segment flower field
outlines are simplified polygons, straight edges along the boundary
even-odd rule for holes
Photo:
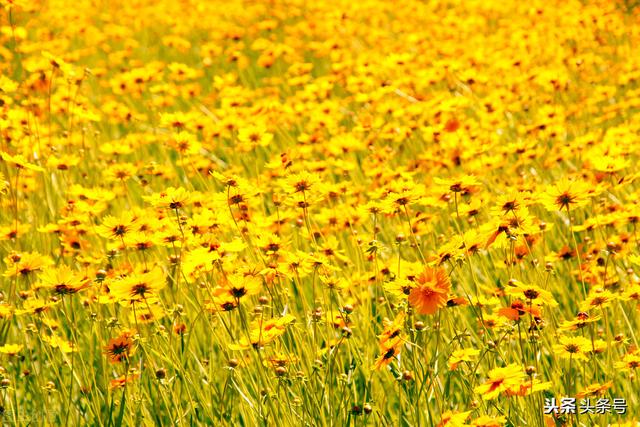
[[[3,425],[119,426],[182,425],[259,426],[640,426],[640,167],[640,7],[629,1],[335,0],[328,1],[144,0],[0,0],[0,419]]]

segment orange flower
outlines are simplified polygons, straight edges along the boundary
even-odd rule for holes
[[[104,349],[109,359],[112,363],[116,363],[120,362],[129,358],[133,351],[134,347],[134,343],[132,339],[132,331],[126,331],[118,337],[109,340],[108,345]]]
[[[127,385],[125,384],[132,382],[140,376],[137,372],[131,372],[133,373],[126,374],[114,379],[110,381],[109,389],[112,390],[124,387]]]
[[[420,314],[426,314],[430,315],[436,313],[439,308],[446,306],[451,285],[445,270],[441,268],[433,268],[427,267],[422,274],[416,278],[417,285],[411,291],[408,298],[410,305]]]
[[[520,317],[525,315],[525,313],[529,313],[532,317],[539,318],[541,317],[541,310],[539,306],[535,305],[531,305],[524,302],[520,300],[514,300],[511,304],[511,306],[502,308],[497,313],[511,320],[516,321],[520,320]]]

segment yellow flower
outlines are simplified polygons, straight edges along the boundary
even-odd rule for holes
[[[447,188],[447,190],[454,193],[458,193],[467,194],[472,192],[475,187],[480,186],[480,183],[476,177],[471,175],[467,175],[457,178],[442,179],[437,177],[434,178],[434,182],[439,186]]]
[[[637,370],[640,366],[640,352],[636,350],[635,352],[631,352],[626,354],[622,357],[621,361],[615,363],[615,368],[620,371],[624,372],[628,372]]]
[[[201,144],[194,135],[185,131],[183,131],[176,134],[171,138],[169,140],[169,145],[181,154],[184,155],[191,155],[198,154],[202,146]]]
[[[259,276],[236,274],[228,274],[225,278],[222,285],[218,286],[214,291],[214,295],[219,295],[225,293],[234,299],[239,300],[244,297],[258,294],[261,288],[262,280]]]
[[[299,193],[309,193],[312,189],[316,190],[318,185],[320,184],[320,179],[317,175],[306,172],[301,172],[301,173],[289,175],[285,181],[285,189],[288,193],[292,194]]]
[[[460,412],[447,411],[441,415],[441,420],[437,427],[461,427],[467,425],[466,421],[469,417],[472,411]]]
[[[131,324],[142,323],[151,323],[163,318],[167,314],[164,308],[160,304],[156,303],[157,304],[139,304],[136,308],[136,310],[130,310],[130,314],[129,319]]]
[[[480,354],[480,350],[476,349],[469,348],[463,349],[455,350],[451,355],[448,360],[448,365],[450,370],[454,370],[457,369],[458,365],[463,362],[471,362]]]
[[[179,188],[169,187],[166,191],[156,193],[151,196],[145,196],[144,199],[151,203],[152,206],[162,208],[166,208],[174,210],[182,209],[187,206],[193,196],[188,191],[181,187]]]
[[[591,341],[586,338],[580,336],[578,337],[572,337],[564,336],[560,338],[560,344],[553,344],[553,352],[563,358],[570,358],[574,360],[581,360],[585,361],[588,360],[587,354],[592,348]]]
[[[40,172],[44,172],[45,169],[41,167],[29,162],[20,154],[13,156],[5,152],[0,152],[0,159],[15,166],[18,169],[27,169],[33,171]]]
[[[604,290],[600,288],[593,288],[589,293],[586,300],[582,302],[580,306],[581,310],[586,311],[592,309],[600,309],[604,308],[608,306],[619,297],[608,290]]]
[[[590,317],[588,313],[580,312],[576,318],[576,319],[564,321],[558,328],[561,331],[574,331],[582,328],[601,319],[601,316],[597,315],[592,317]]]
[[[54,334],[55,335],[48,336],[46,335],[42,336],[42,340],[48,344],[53,348],[58,348],[64,353],[70,353],[78,351],[77,347],[72,343],[64,339],[59,336]]]
[[[537,286],[525,284],[517,280],[513,279],[510,280],[508,285],[505,289],[505,294],[512,295],[523,298],[529,303],[542,305],[545,304],[553,307],[558,305],[551,293]]]
[[[263,124],[257,124],[241,128],[238,133],[239,148],[243,151],[249,151],[258,146],[267,147],[273,139],[273,134],[269,133]]]
[[[511,364],[504,367],[494,369],[489,372],[487,380],[482,384],[474,388],[474,392],[482,395],[484,400],[491,400],[497,397],[502,393],[515,388],[519,388],[522,383],[526,380],[523,370],[518,364]]]
[[[85,288],[89,285],[90,280],[79,273],[72,271],[67,265],[63,265],[57,268],[45,270],[39,277],[41,284],[37,287],[49,289],[55,294],[61,296],[74,294]]]
[[[242,336],[238,343],[229,343],[229,349],[234,350],[243,350],[251,348],[260,348],[267,344],[271,343],[286,332],[286,328],[295,321],[295,317],[289,314],[282,317],[266,320],[259,320],[252,322],[250,332],[250,342],[246,336]]]
[[[613,380],[603,384],[598,383],[594,383],[589,385],[582,391],[576,394],[576,398],[582,398],[596,396],[602,396],[609,389],[613,386]]]
[[[394,346],[390,347],[385,350],[383,350],[376,360],[372,368],[374,370],[378,370],[385,366],[389,365],[393,360],[393,359],[397,357],[400,352],[400,343],[396,343]]]
[[[563,178],[554,185],[548,186],[546,190],[542,195],[540,200],[546,209],[550,211],[555,211],[579,208],[588,204],[591,196],[590,192],[591,186],[582,180],[573,181]]]
[[[20,276],[24,277],[41,270],[52,264],[53,262],[50,257],[41,255],[32,251],[31,253],[14,253],[5,258],[5,262],[7,266],[4,276],[9,277]]]
[[[1,76],[0,77],[0,92],[10,93],[15,91],[18,87],[18,84],[10,79],[4,75],[3,75]]]
[[[9,305],[4,302],[0,302],[0,319],[7,319],[11,317],[12,317],[14,311],[13,307]]]
[[[55,68],[61,70],[65,76],[70,78],[75,76],[75,72],[73,66],[69,64],[61,58],[57,57],[46,51],[43,51],[42,54],[43,57],[49,60],[50,64]]]
[[[42,299],[36,298],[30,298],[23,303],[22,308],[16,309],[14,313],[17,317],[26,314],[38,314],[42,313],[46,311],[53,306],[57,304],[56,302],[46,301]]]
[[[97,227],[98,234],[109,239],[121,239],[137,228],[137,220],[131,212],[124,212],[119,219],[111,215],[104,217],[101,225]]]
[[[137,173],[138,169],[136,166],[129,163],[116,163],[118,164],[111,165],[103,172],[106,178],[111,181],[126,181],[132,177]]]
[[[123,301],[127,301],[132,303],[141,302],[146,304],[156,299],[159,290],[165,287],[167,282],[163,271],[159,268],[155,268],[150,271],[142,273],[136,273],[118,280],[115,280],[109,284],[109,290],[116,300]]]
[[[404,322],[407,315],[403,312],[399,312],[395,319],[391,321],[385,318],[383,321],[385,328],[382,334],[378,336],[379,340],[379,346],[383,353],[399,345],[403,339],[402,332],[405,326]]]
[[[30,231],[32,227],[31,224],[17,224],[13,223],[8,226],[0,226],[0,241],[7,240],[16,239],[23,236]]]
[[[10,356],[14,356],[20,352],[23,348],[24,346],[21,344],[6,344],[2,346],[0,346],[0,352],[1,354],[5,354]]]
[[[495,215],[504,215],[513,213],[518,214],[521,209],[526,206],[525,197],[523,193],[517,192],[515,193],[503,194],[498,197],[495,203],[494,208],[492,208],[492,213]]]

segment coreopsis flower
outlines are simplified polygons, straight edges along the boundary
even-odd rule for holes
[[[250,326],[249,340],[246,336],[241,337],[238,342],[229,344],[229,349],[234,350],[244,350],[252,347],[258,349],[259,349],[272,342],[285,333],[287,327],[295,321],[295,317],[289,314],[285,315],[285,316],[262,321],[260,320],[253,321]]]
[[[229,174],[223,174],[218,171],[210,171],[210,175],[220,182],[226,187],[238,187],[247,186],[248,182],[243,178],[235,175]]]
[[[620,297],[621,300],[626,301],[632,301],[636,303],[636,308],[640,311],[640,284],[636,283],[632,283],[627,289],[626,288]]]
[[[44,172],[45,169],[41,167],[27,161],[24,156],[20,154],[16,155],[11,155],[5,152],[0,151],[0,159],[10,164],[14,167],[18,169],[25,169],[37,172]]]
[[[55,169],[61,171],[65,171],[70,169],[70,168],[78,165],[81,159],[79,156],[71,154],[64,154],[57,156],[50,156],[47,160],[46,164],[48,168]]]
[[[405,325],[406,314],[403,312],[399,312],[395,319],[392,321],[386,318],[383,320],[384,330],[382,334],[378,336],[380,349],[384,353],[388,350],[397,346],[404,340],[402,333],[404,329]]]
[[[203,145],[198,141],[196,136],[189,132],[182,131],[179,132],[169,139],[169,145],[172,147],[182,155],[191,155],[198,154]]]
[[[166,190],[159,193],[155,193],[151,196],[145,196],[144,199],[148,201],[152,206],[160,208],[166,208],[174,210],[178,210],[182,209],[188,205],[192,197],[192,196],[188,191],[181,187],[179,188],[170,187]]]
[[[39,314],[45,312],[55,305],[60,303],[49,300],[48,301],[38,298],[30,298],[23,302],[22,308],[16,308],[14,312],[15,316],[19,316],[27,314]]]
[[[115,163],[117,164],[110,165],[103,173],[106,179],[110,181],[118,181],[123,182],[128,180],[133,177],[137,173],[138,169],[135,165],[128,163]]]
[[[520,192],[516,192],[509,194],[503,194],[498,197],[492,209],[492,213],[497,216],[512,214],[518,214],[521,209],[526,206],[526,203],[524,194]]]
[[[381,369],[383,367],[388,365],[398,356],[400,352],[400,348],[401,344],[397,343],[396,345],[392,346],[381,352],[381,353],[376,360],[372,368],[372,369],[377,370]]]
[[[17,239],[23,236],[29,232],[32,228],[31,224],[22,224],[20,223],[16,224],[14,223],[7,226],[0,226],[0,241],[5,240]]]
[[[443,187],[452,192],[455,193],[467,194],[473,192],[474,187],[480,186],[480,183],[476,177],[471,175],[466,175],[461,177],[457,178],[442,179],[438,177],[434,178],[434,182],[439,186]]]
[[[587,354],[592,348],[592,344],[590,340],[581,336],[576,337],[562,336],[560,339],[560,344],[554,344],[553,349],[554,353],[563,358],[570,358],[574,360],[581,360],[585,361],[588,360]]]
[[[4,355],[14,356],[18,354],[24,347],[22,344],[5,344],[1,346],[0,347],[0,354],[6,354]]]
[[[588,352],[586,353],[590,356],[604,353],[608,348],[609,346],[606,341],[605,341],[601,339],[596,339],[592,341],[591,342],[591,346]]]
[[[243,151],[247,152],[258,146],[267,147],[273,139],[273,134],[268,132],[264,124],[256,124],[245,127],[243,127],[239,130],[238,135],[239,148]]]
[[[7,304],[4,302],[0,302],[0,319],[8,319],[13,316],[14,310],[14,309],[11,305]]]
[[[237,274],[229,274],[225,276],[225,280],[214,290],[214,295],[219,295],[225,293],[238,301],[244,297],[258,294],[260,292],[262,281],[259,276]]]
[[[405,299],[406,300],[410,294],[413,288],[417,286],[415,282],[404,278],[393,278],[393,280],[385,281],[383,285],[384,290],[389,294],[397,298]]]
[[[18,87],[18,83],[15,82],[3,74],[1,77],[0,75],[0,92],[9,93],[14,92]]]
[[[128,234],[124,240],[124,245],[129,248],[132,248],[138,251],[146,251],[152,248],[158,244],[158,238],[154,235],[149,234],[141,232],[135,232]]]
[[[5,258],[5,261],[7,268],[4,273],[4,277],[12,277],[17,276],[26,277],[45,268],[53,263],[50,257],[42,255],[33,251],[28,253],[12,253]]]
[[[525,299],[527,303],[539,305],[547,305],[553,307],[558,305],[551,293],[535,285],[526,284],[517,280],[511,279],[508,285],[505,289],[505,294],[512,295]]]
[[[427,267],[415,280],[415,287],[412,288],[408,298],[410,305],[415,309],[417,313],[429,315],[435,314],[439,308],[445,307],[448,299],[451,286],[449,278],[446,272],[443,268],[437,268]]]
[[[130,383],[136,380],[140,375],[140,374],[135,371],[133,371],[114,379],[109,382],[109,390],[119,389],[126,386],[126,384]]]
[[[137,218],[130,212],[125,212],[118,218],[110,215],[103,218],[102,224],[97,227],[98,234],[109,239],[122,239],[137,228]]]
[[[417,202],[421,199],[423,195],[415,185],[413,185],[407,188],[400,188],[399,191],[390,191],[385,200],[396,210],[404,211],[407,207]]]
[[[288,246],[288,242],[283,240],[280,236],[275,234],[269,233],[260,235],[256,240],[256,246],[263,251],[265,255],[270,256],[277,254],[280,250]]]
[[[461,412],[447,411],[441,415],[441,420],[437,427],[460,427],[468,425],[466,421],[469,417],[472,411]]]
[[[388,201],[373,200],[369,200],[364,206],[360,206],[359,209],[365,212],[370,215],[380,216],[393,213],[394,209],[390,202]]]
[[[40,283],[37,287],[41,288],[48,289],[53,293],[61,296],[74,294],[88,287],[90,283],[90,279],[83,275],[72,270],[67,265],[62,265],[61,267],[47,269],[39,275]]]
[[[44,342],[48,344],[53,348],[59,349],[63,353],[68,353],[77,352],[78,350],[77,346],[65,339],[58,335],[54,334],[52,335],[42,335],[41,337]]]
[[[452,353],[448,360],[448,366],[450,370],[456,370],[461,362],[472,362],[480,353],[480,349],[467,348],[463,349],[456,350]]]
[[[318,187],[320,183],[320,179],[318,175],[307,172],[301,172],[296,174],[292,174],[286,177],[284,185],[285,192],[292,194],[301,193],[309,193],[313,189],[314,191],[318,190],[317,186]]]
[[[344,265],[346,265],[350,262],[348,257],[345,255],[345,251],[340,248],[340,244],[334,235],[329,235],[320,245],[318,249],[322,254],[331,259],[332,258],[338,261]]]
[[[435,257],[435,261],[437,265],[441,265],[450,262],[455,262],[464,259],[466,253],[464,239],[459,236],[454,236],[447,242],[438,248],[437,253]]]
[[[609,306],[620,297],[608,290],[605,290],[601,288],[592,288],[589,292],[585,301],[582,302],[580,306],[581,310],[586,311],[593,309],[601,309]]]
[[[621,360],[615,363],[615,368],[622,372],[630,372],[638,370],[640,367],[640,351],[636,350],[627,353],[623,356]]]
[[[144,303],[156,299],[160,290],[165,287],[167,283],[165,275],[160,268],[155,268],[150,271],[141,273],[134,273],[129,276],[110,282],[109,285],[110,294],[118,301],[127,301],[131,303]]]
[[[582,398],[597,396],[601,396],[605,394],[607,390],[609,390],[613,385],[613,380],[603,384],[598,383],[594,383],[589,385],[584,389],[576,394],[576,397],[581,399]]]
[[[218,312],[222,312],[231,311],[237,308],[239,303],[239,299],[233,298],[229,293],[221,293],[221,294],[214,296],[212,300],[205,300],[204,306],[206,310],[213,314]]]
[[[518,321],[523,316],[527,313],[536,318],[540,318],[542,314],[541,306],[537,304],[533,305],[532,301],[530,300],[526,302],[518,299],[512,301],[509,307],[504,307],[498,310],[498,314],[507,318],[514,321]]]
[[[592,316],[585,312],[579,312],[575,319],[565,321],[560,324],[558,329],[561,331],[575,331],[583,328],[587,326],[600,320],[602,316],[598,315]]]
[[[139,324],[152,323],[161,319],[167,315],[167,311],[158,303],[152,303],[148,304],[140,304],[136,306],[136,310],[130,310],[129,315],[129,319],[131,324]]]
[[[55,69],[59,69],[66,76],[64,77],[70,78],[75,76],[75,72],[73,66],[61,58],[50,53],[51,52],[43,51],[42,56],[47,59],[50,63]]]
[[[104,352],[107,356],[110,362],[117,363],[125,361],[131,357],[135,349],[135,344],[132,338],[136,334],[132,331],[124,331],[120,336],[110,339],[108,343],[104,348]]]
[[[320,276],[320,280],[328,289],[332,290],[341,291],[349,288],[349,283],[347,279],[331,276],[323,275]]]
[[[550,381],[543,382],[536,378],[535,378],[524,381],[519,387],[515,387],[508,390],[505,393],[506,396],[527,396],[533,393],[550,389],[554,383]]]
[[[520,387],[526,380],[525,374],[522,368],[516,364],[511,364],[504,367],[496,368],[490,371],[487,378],[484,383],[474,388],[474,392],[481,395],[484,400],[491,400],[497,397],[501,394],[514,389],[519,389]]]
[[[558,211],[582,207],[588,204],[591,196],[590,192],[591,186],[582,180],[571,181],[565,178],[559,181],[554,185],[548,186],[540,201],[547,210],[552,211]]]

